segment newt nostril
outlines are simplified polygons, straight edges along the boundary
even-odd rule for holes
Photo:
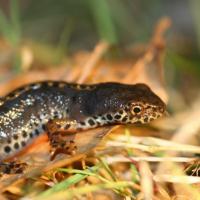
[[[159,111],[162,113],[166,112],[164,111],[166,110],[162,107],[159,107]]]

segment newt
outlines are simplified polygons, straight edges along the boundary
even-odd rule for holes
[[[55,150],[55,154],[62,153],[70,153],[72,144],[65,143],[65,135],[69,133],[71,134],[88,129],[104,126],[119,124],[126,124],[147,123],[162,116],[165,112],[166,106],[164,102],[145,84],[138,84],[132,85],[110,82],[89,85],[85,84],[81,84],[69,83],[61,81],[44,81],[28,84],[16,89],[1,99],[0,104],[0,160],[3,166],[3,160],[15,154],[23,149],[42,133],[47,132],[51,146]],[[69,142],[74,144],[74,141]]]

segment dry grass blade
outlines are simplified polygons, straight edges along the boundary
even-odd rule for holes
[[[109,44],[107,42],[103,41],[96,45],[96,46],[94,50],[90,56],[89,60],[86,63],[82,68],[82,72],[78,80],[77,79],[77,83],[81,83],[79,84],[86,82],[87,78],[90,76],[93,71],[93,69],[97,63],[101,58],[106,51],[108,50],[109,46]]]
[[[159,139],[151,137],[145,137],[129,136],[128,138],[125,136],[121,135],[121,136],[116,137],[114,141],[107,141],[106,146],[109,147],[125,147],[138,149],[152,153],[154,153],[158,151],[174,151],[176,152],[200,153],[200,148],[199,146],[183,144],[176,142],[166,140],[162,139]]]
[[[145,200],[152,200],[153,198],[153,184],[152,175],[149,164],[147,162],[143,161],[142,161],[140,162],[139,163],[139,169],[141,177],[141,189],[143,193],[144,197]]]
[[[116,156],[111,156],[113,157],[106,156],[106,161],[108,164],[112,164],[118,162],[127,162],[131,163],[133,161],[138,162],[142,161],[151,162],[178,162],[185,163],[183,162],[187,163],[195,161],[194,160],[194,158],[182,157],[164,157],[148,156],[143,156],[127,157],[119,155],[114,155]]]
[[[162,175],[154,175],[153,178],[156,182],[169,182],[174,183],[189,184],[193,184],[200,183],[200,177],[188,176],[181,175],[183,176],[181,176],[169,174],[164,174]]]

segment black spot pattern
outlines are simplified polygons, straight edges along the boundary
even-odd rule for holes
[[[109,121],[113,120],[113,117],[109,114],[107,114],[106,116],[108,120],[111,120]]]
[[[14,140],[18,140],[18,135],[14,134],[16,135],[13,135]]]
[[[94,126],[92,125],[96,125],[95,124],[94,120],[90,119],[88,121],[89,125]]]
[[[133,116],[129,116],[129,120],[131,121],[134,117]]]
[[[24,130],[22,134],[23,138],[26,138],[27,136],[27,132],[25,131]]]
[[[61,124],[56,124],[57,129],[60,129],[61,128]]]
[[[125,111],[128,112],[129,111],[129,107],[125,107]]]
[[[10,166],[6,166],[4,170],[2,171],[6,174],[10,174],[11,170],[11,167]]]
[[[68,129],[69,129],[70,125],[71,124],[66,124],[64,128],[65,130]]]
[[[4,149],[5,153],[10,153],[11,151],[11,147],[9,146],[5,146]]]
[[[8,145],[9,144],[11,143],[11,139],[9,138],[7,141]]]
[[[45,132],[46,128],[45,124],[42,124],[42,128]]]
[[[121,119],[121,115],[118,115],[118,114],[113,117],[116,119]]]
[[[56,111],[54,111],[53,116],[54,119],[59,118],[59,113]]]
[[[79,123],[83,126],[85,126],[85,122],[81,122]]]
[[[120,109],[119,114],[121,114],[122,116],[123,112],[122,109],[121,111]]]
[[[34,125],[37,126],[40,124],[38,122],[34,122]]]
[[[21,141],[22,148],[23,147],[26,145],[25,141]]]
[[[36,129],[35,132],[36,135],[39,135],[40,133],[38,129]]]
[[[153,113],[152,116],[155,117],[156,117],[156,113]]]
[[[148,118],[146,116],[144,119],[144,122],[148,122]]]
[[[101,125],[102,124],[98,121],[97,120],[97,125]]]
[[[16,142],[14,145],[14,147],[15,149],[19,149],[19,144]]]
[[[122,119],[122,122],[126,122],[128,119],[127,115],[126,117],[125,115]]]
[[[155,119],[151,117],[150,116],[150,121],[153,121]]]

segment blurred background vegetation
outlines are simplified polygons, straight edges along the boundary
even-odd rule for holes
[[[22,72],[20,56],[20,49],[25,46],[32,49],[35,57],[42,67],[55,66],[63,62],[63,59],[69,59],[73,53],[83,50],[91,50],[101,40],[105,40],[114,46],[110,53],[116,58],[124,55],[124,49],[132,48],[135,44],[147,44],[151,37],[155,23],[163,16],[169,16],[172,21],[172,26],[167,35],[167,42],[165,66],[167,85],[182,92],[185,96],[185,103],[192,101],[199,94],[200,72],[200,1],[196,0],[176,0],[172,1],[158,0],[151,1],[147,0],[61,0],[42,0],[38,1],[30,0],[0,0],[0,67],[4,68],[9,67],[12,74],[20,73]],[[0,74],[0,79],[5,79],[4,74]]]

